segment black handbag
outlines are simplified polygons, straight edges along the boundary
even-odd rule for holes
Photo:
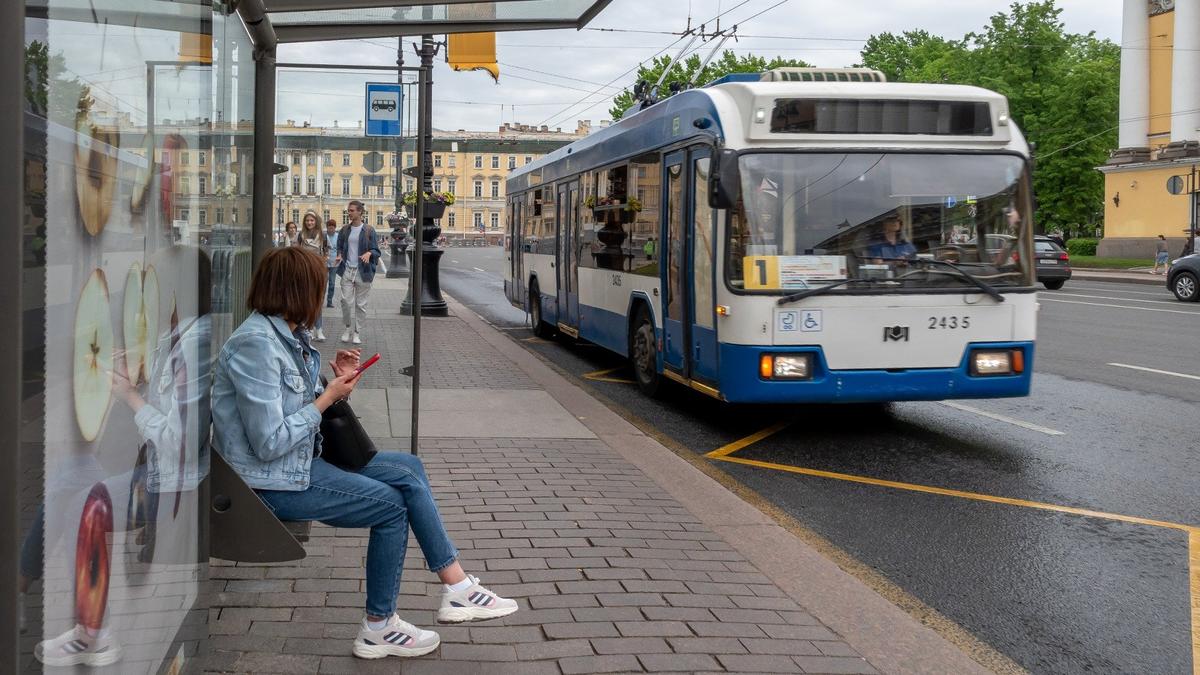
[[[321,457],[326,461],[347,471],[357,471],[370,462],[377,452],[374,444],[347,401],[343,399],[334,403],[326,409],[322,416],[320,431],[322,438],[322,448]]]

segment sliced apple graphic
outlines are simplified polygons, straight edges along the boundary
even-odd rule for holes
[[[74,331],[73,388],[76,417],[83,439],[93,441],[98,437],[109,409],[112,397],[113,332],[107,283],[103,270],[97,269],[91,275],[82,290],[77,304]]]
[[[158,331],[159,288],[156,274],[153,266],[147,266],[144,274],[139,263],[135,262],[131,267],[126,279],[123,309],[123,321],[126,362],[130,381],[135,384],[150,377],[151,361],[151,353],[156,348]]]
[[[82,112],[77,119],[77,143],[75,155],[76,185],[78,202],[83,225],[89,234],[96,236],[103,230],[110,216],[117,182],[118,159],[116,153],[119,143],[119,136],[115,130],[103,130],[93,124],[88,114]]]

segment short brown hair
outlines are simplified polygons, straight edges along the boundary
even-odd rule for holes
[[[283,247],[272,249],[263,257],[253,275],[247,300],[247,308],[268,316],[280,316],[285,320],[310,329],[322,313],[322,303],[325,296],[328,271],[323,258],[314,252],[301,247]]]

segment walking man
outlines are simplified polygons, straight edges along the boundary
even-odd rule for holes
[[[326,222],[326,238],[328,243],[327,250],[327,268],[328,276],[326,296],[326,307],[330,308],[334,307],[333,301],[335,293],[338,263],[338,249],[337,244],[339,237],[338,238],[337,224],[335,220],[331,218]]]
[[[361,344],[360,331],[366,317],[366,305],[379,258],[381,254],[375,230],[371,226],[363,224],[364,206],[362,202],[355,200],[348,203],[350,224],[342,228],[337,240],[337,273],[341,278],[341,298],[343,321],[345,328],[340,341]]]

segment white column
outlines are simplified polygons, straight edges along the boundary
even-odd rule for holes
[[[307,168],[308,164],[307,160],[308,158],[308,152],[301,153],[301,187],[300,194],[307,194],[307,182],[308,172]]]
[[[316,177],[317,183],[316,190],[319,195],[323,195],[324,175],[323,168],[323,151],[318,150],[316,158],[317,178]]]
[[[284,194],[290,195],[293,194],[292,189],[292,180],[293,176],[292,161],[293,157],[290,151],[284,155],[284,161],[287,166]]]
[[[249,195],[248,182],[248,176],[250,172],[250,168],[251,156],[249,152],[245,151],[240,151],[240,155],[238,177],[239,182],[238,195]]]
[[[1174,15],[1174,41],[1172,75],[1172,105],[1171,142],[1200,140],[1200,0],[1176,0]]]
[[[1150,55],[1148,6],[1146,0],[1124,0],[1121,44],[1119,118],[1119,148],[1143,148],[1148,146],[1149,121]]]

